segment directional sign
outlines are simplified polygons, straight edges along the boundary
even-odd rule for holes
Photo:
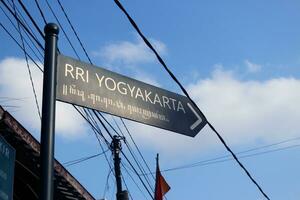
[[[134,79],[82,62],[66,56],[58,55],[57,82],[57,100],[74,104],[94,109],[114,115],[157,127],[194,137],[207,123],[204,116],[194,107],[187,97],[156,87]]]
[[[13,189],[14,171],[15,153],[15,149],[8,144],[3,137],[0,136],[0,200],[12,200],[13,198]]]

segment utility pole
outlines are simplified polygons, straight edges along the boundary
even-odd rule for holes
[[[119,155],[122,148],[121,145],[121,141],[123,138],[115,135],[113,138],[111,145],[111,147],[114,157],[114,166],[116,181],[117,188],[116,199],[119,200],[129,200],[128,193],[128,191],[124,190],[123,192],[122,187],[121,171],[120,164],[121,160],[120,155]]]

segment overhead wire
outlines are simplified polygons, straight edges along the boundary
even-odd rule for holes
[[[120,119],[122,122],[124,126],[127,131],[127,134],[130,136],[131,140],[135,146],[137,150],[139,153],[139,154],[144,162],[144,163],[150,172],[151,172],[151,171],[147,163],[144,158],[135,142],[132,137],[132,136],[124,122],[122,118],[120,116]],[[137,156],[135,155],[133,150],[128,141],[125,139],[124,142],[128,149],[128,150],[132,152],[135,157]],[[123,132],[117,122],[113,116],[112,118],[119,131],[123,136],[125,138],[125,136]],[[139,163],[141,166],[144,172],[145,171],[146,171],[143,166],[142,166],[139,161]],[[154,176],[152,174],[153,179],[155,180]],[[149,178],[148,181],[150,182]]]
[[[18,32],[18,28],[17,27],[12,20],[7,14],[1,6],[0,7],[0,8],[3,13],[6,17],[17,32]],[[26,44],[29,48],[31,51],[35,56],[38,60],[39,61],[42,63],[42,62],[40,58],[37,54],[33,49],[27,40],[24,37],[24,40]],[[32,40],[31,37],[28,37],[28,34],[25,30],[25,33],[30,41],[32,44],[33,42]],[[37,50],[41,57],[43,55]],[[33,45],[36,49],[37,47]]]
[[[87,52],[81,40],[78,35],[78,34],[73,25],[65,10],[63,5],[62,4],[60,0],[57,0],[58,3],[66,18],[77,39],[85,54],[91,64],[93,64],[91,60],[91,59],[87,53]],[[142,154],[141,153],[141,152],[136,144],[133,139],[133,138],[130,133],[126,125],[122,119],[123,118],[120,118],[127,131],[127,133],[129,133],[131,139],[134,143],[134,144],[138,151],[140,156],[142,157],[142,159],[146,165],[149,171],[151,171]]]
[[[55,13],[52,8],[48,0],[45,0],[48,7],[56,20],[60,27],[60,28],[65,36],[69,44],[73,50],[73,51],[78,59],[80,60],[80,58],[76,50],[75,49],[75,48],[70,39],[66,33],[64,29],[64,28],[60,22],[60,21]]]
[[[169,168],[164,170],[160,170],[163,172],[166,172],[178,170],[192,168],[197,167],[210,165],[218,163],[222,163],[228,161],[234,160],[232,157],[224,156],[223,159],[220,157],[212,159],[200,161],[201,162],[194,163],[190,165],[181,166],[173,168]],[[300,144],[295,144],[297,145],[292,145],[284,147],[271,150],[264,151],[256,153],[240,156],[239,155],[239,159],[248,158],[266,154],[280,151],[287,150],[300,147]]]
[[[110,175],[113,171],[112,168],[110,168],[108,174],[106,178],[106,182],[104,187],[103,198],[104,200],[106,196],[106,193],[109,187],[109,182],[108,184]]]
[[[142,173],[145,173],[145,171],[143,167],[141,166],[136,157],[132,151],[131,147],[130,147],[126,141],[125,140],[125,144],[129,150],[130,155],[132,156],[137,165],[139,169]],[[116,134],[120,136],[120,135],[113,126],[109,123],[107,119],[105,119],[103,115],[101,115],[103,114],[99,112],[99,116],[100,115],[103,120],[104,118],[104,120]],[[148,176],[145,176],[145,179],[148,185],[151,189],[153,192],[154,190],[149,181],[146,177]],[[122,150],[121,150],[122,152],[124,151]],[[124,137],[124,134],[123,135]]]
[[[39,27],[31,15],[26,7],[21,0],[18,0],[18,1],[22,8],[25,12],[26,14],[29,18],[32,23],[42,38],[44,39],[45,37],[44,33],[39,29]]]
[[[0,25],[2,28],[10,37],[21,49],[22,51],[23,49],[23,47],[19,43],[12,35],[5,27],[0,21]],[[43,71],[41,67],[37,64],[33,58],[26,52],[27,55],[30,59],[36,66],[41,71]]]
[[[150,171],[151,173],[151,170],[145,159],[136,143],[132,136],[132,135],[129,130],[124,121],[121,117],[120,119],[124,127],[127,132],[127,133],[130,137],[130,138],[137,150],[142,159],[146,166],[149,172]],[[155,180],[154,174],[153,176],[152,174],[152,178]]]
[[[73,31],[83,50],[90,63],[92,63],[91,59],[90,59],[89,55],[88,55],[86,50],[82,43],[82,42],[79,37],[77,32],[71,22],[61,2],[59,1],[61,0],[57,0],[57,1],[65,16],[68,22],[71,27],[71,28]]]
[[[160,63],[171,77],[177,84],[180,88],[181,90],[195,107],[202,115],[209,126],[217,136],[226,149],[233,157],[238,164],[243,170],[249,178],[254,184],[265,198],[269,200],[271,199],[269,197],[262,188],[256,181],[250,173],[241,162],[240,162],[235,154],[228,145],[219,133],[209,121],[208,122],[205,116],[194,101],[192,99],[189,94],[177,78],[169,68],[156,50],[149,41],[144,35],[141,31],[140,29],[132,18],[128,13],[120,2],[119,0],[114,0],[115,3],[118,7],[126,16],[130,23],[134,28],[145,43],[152,51],[155,55]]]
[[[16,31],[18,32],[18,28],[17,27],[12,20],[3,9],[0,5],[0,8],[2,12],[9,21]],[[33,49],[27,40],[23,37],[24,40],[26,44],[34,55],[35,55],[36,59],[42,63],[41,59],[40,58],[37,54]],[[30,39],[32,43],[32,40],[29,36],[29,41]],[[24,33],[28,34],[27,32]],[[38,53],[40,53],[39,51]]]
[[[30,36],[43,51],[45,50],[43,46],[34,35],[28,28],[14,13],[9,7],[4,0],[0,0],[8,11],[9,11],[12,16],[14,16],[14,17],[20,24]]]
[[[300,140],[300,137],[296,137],[294,138],[288,139],[278,142],[253,148],[248,149],[243,151],[240,151],[235,154],[240,155],[239,157],[240,158],[246,158],[255,157],[261,155],[287,150],[300,147],[300,144],[289,145],[282,147],[274,148],[269,150],[261,151],[254,153],[243,155],[240,154],[243,154],[268,148],[284,144],[291,142]],[[170,168],[159,170],[162,172],[176,171],[176,170],[192,168],[196,167],[209,165],[218,163],[222,163],[222,162],[234,160],[231,156],[232,155],[225,155],[223,156],[217,156],[217,157],[204,160],[188,164]],[[94,154],[92,155],[86,156],[85,158],[96,156],[98,154]],[[127,169],[125,163],[122,163],[122,166]],[[155,172],[151,172],[151,174],[155,174]],[[139,174],[143,176],[146,174]],[[134,171],[131,172],[135,173]]]
[[[142,178],[137,171],[133,165],[125,154],[124,151],[121,150],[121,152],[123,156],[129,164],[136,174],[144,187],[150,196],[152,197],[152,195],[149,190],[145,183],[144,182]],[[112,137],[112,135],[104,123],[100,118],[101,117],[98,117],[103,115],[99,112],[95,112],[95,113],[98,118],[98,119],[102,125],[102,126],[111,137]],[[146,180],[146,181],[152,191],[152,189],[151,184]],[[112,130],[116,131],[115,129]]]
[[[147,199],[149,198],[144,194],[144,193],[137,183],[133,177],[129,172],[128,170],[122,162],[121,164],[123,168],[124,170],[125,168],[125,171],[133,182],[143,196]]]
[[[118,134],[118,133],[108,121],[102,114],[103,113],[97,112],[96,113],[93,109],[93,111],[95,115],[98,119],[102,125],[106,130],[106,131],[110,136],[111,138],[112,136],[108,130],[107,128],[102,121],[98,116],[99,115],[105,120],[107,124],[109,124],[110,127]],[[62,29],[68,41],[76,55],[77,55],[78,59],[80,59],[78,54],[77,53],[65,31]],[[48,1],[46,0],[48,6],[54,16],[61,27],[62,27],[60,22],[55,14]],[[148,181],[148,183],[151,188],[151,185]],[[82,44],[80,40],[81,46]],[[91,61],[89,57],[88,57],[90,61]],[[69,18],[68,21],[70,21]],[[76,30],[74,29],[73,29],[74,31]],[[138,166],[139,168],[139,165]]]
[[[47,21],[43,12],[42,11],[40,6],[38,0],[35,0],[35,3],[37,7],[42,18],[45,25],[47,24]]]
[[[124,184],[127,191],[128,191],[129,197],[131,200],[133,200],[133,198],[130,191],[129,190],[128,186],[125,180],[124,176],[121,177],[121,178]]]
[[[39,46],[44,50],[42,45],[40,43],[33,35],[34,34],[30,32],[28,28],[29,27],[26,27],[18,17],[12,13],[9,7],[4,3],[7,9],[22,26],[25,30],[34,40],[38,45]],[[33,24],[35,24],[35,28],[37,29],[39,33],[41,33],[41,29],[40,31],[39,28],[35,22],[33,18],[30,14],[26,8],[24,4],[23,5],[21,1],[22,8],[27,10],[27,12],[25,11],[26,13],[29,17]],[[1,25],[5,30],[5,31],[9,33],[2,24]],[[95,131],[96,129],[93,125],[92,127],[94,128],[91,128]],[[33,60],[33,62],[35,62],[32,58],[31,56],[30,59]],[[95,115],[98,119],[98,115],[96,114]],[[90,121],[86,118],[85,119],[86,121]],[[39,69],[42,71],[42,70],[40,67]],[[22,49],[20,45],[19,47]],[[3,2],[3,0],[0,1]],[[93,112],[95,112],[94,109]],[[100,122],[104,123],[101,121],[100,121]],[[12,36],[11,34],[10,36]],[[17,42],[16,40],[15,42]]]
[[[102,120],[98,117],[98,115],[102,117],[105,121],[114,131],[118,136],[119,134],[114,128],[102,114],[103,113],[93,111],[95,115],[98,119],[102,125],[106,130],[106,131],[110,136],[112,139],[112,136],[105,125],[104,124]],[[75,31],[74,27],[71,23],[69,18],[68,18],[66,13],[63,8],[61,3],[59,2],[60,5],[64,13],[74,32],[84,51],[90,62],[91,62],[91,60],[86,52],[84,47],[81,41],[78,36],[77,32]],[[55,20],[59,23],[60,27],[61,25],[59,21],[53,11],[47,0],[46,0],[47,4],[55,18],[57,19]],[[79,59],[80,59],[75,49],[68,38],[68,37],[65,32],[66,31],[63,31],[66,37],[73,49],[78,58]],[[136,159],[131,151],[130,152],[131,154],[137,163],[137,165],[141,170],[141,167],[137,160]],[[146,180],[151,188],[151,185],[147,179]],[[146,172],[144,171],[142,170],[142,172]]]
[[[21,42],[23,49],[26,62],[26,64],[30,80],[32,89],[34,96],[36,106],[39,118],[40,118],[40,120],[42,119],[41,116],[40,108],[38,103],[36,91],[33,79],[31,70],[29,64],[27,55],[25,46],[24,41],[24,40],[21,30],[19,22],[17,20],[18,30],[21,40]],[[17,17],[15,2],[14,4],[14,0],[12,0],[13,6],[16,15]]]
[[[122,150],[121,152],[123,156],[129,164],[134,171],[137,176],[143,185],[147,192],[150,196],[153,200],[153,196],[152,194],[149,190],[148,188],[143,181],[140,175],[134,167],[128,158]]]
[[[24,34],[25,33],[27,37],[30,41],[32,45],[36,49],[38,53],[41,57],[43,60],[44,56],[43,53],[40,51],[44,51],[43,50],[30,35],[24,28],[25,27],[21,26],[22,30],[24,30]],[[37,40],[38,40],[37,37],[36,33],[34,32],[32,28],[27,21],[19,9],[16,6],[16,9],[17,13],[20,18],[19,18],[24,24],[36,39]],[[10,4],[10,0],[8,3]],[[11,7],[14,5],[10,5]]]
[[[86,161],[100,156],[104,154],[110,150],[111,149],[108,149],[100,153],[98,153],[94,155],[88,157],[84,157],[77,159],[65,162],[62,164],[65,165],[67,167],[77,164],[81,163]]]
[[[21,12],[18,8],[19,7],[15,7],[17,13],[20,18],[19,18],[25,26],[27,26],[28,29],[36,39],[38,42],[37,36],[35,32],[29,24]],[[31,36],[30,36],[24,28],[25,27],[21,26],[24,31],[24,32],[28,38],[32,43],[32,44],[41,56],[43,59],[43,54],[41,53],[41,49],[44,50],[39,46],[38,45],[35,41],[34,42]],[[13,4],[9,1],[8,2],[11,8],[13,8]]]

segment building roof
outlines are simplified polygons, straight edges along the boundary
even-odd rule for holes
[[[0,106],[0,135],[4,137],[7,142],[16,149],[15,173],[14,180],[14,200],[31,199],[39,199],[40,175],[40,144],[14,117]],[[55,158],[54,165],[54,199],[59,200],[96,200],[59,162]]]

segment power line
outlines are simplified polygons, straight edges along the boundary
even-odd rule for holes
[[[121,149],[121,152],[123,156],[130,165],[131,167],[135,172],[142,184],[148,193],[151,197],[152,199],[152,195],[148,188],[139,174],[133,165],[123,151]],[[112,139],[113,137],[112,135],[104,123],[100,118],[98,115],[102,115],[99,111],[99,113],[94,111],[93,109],[93,111],[97,118],[99,122],[100,122],[102,126],[109,135]],[[151,184],[147,182],[149,185]]]
[[[233,160],[235,159],[228,157],[230,156],[221,156],[223,157],[219,157],[211,159],[200,161],[196,163],[193,163],[189,165],[180,166],[178,167],[170,168],[163,170],[160,171],[165,172],[166,172],[183,169],[192,168],[201,166],[205,166],[213,164],[220,163]],[[239,156],[239,158],[246,158],[253,157],[266,154],[290,149],[300,147],[300,144],[296,144],[298,145],[292,145],[280,148],[269,150],[247,155]],[[152,173],[154,173],[153,171]]]
[[[71,22],[63,6],[60,1],[61,0],[57,0],[57,1],[65,16],[68,22],[71,27],[71,28],[73,31],[83,50],[90,63],[92,63],[92,62],[88,54],[87,53],[87,52],[80,39],[77,32]]]
[[[62,164],[65,165],[67,167],[77,164],[81,163],[94,158],[99,157],[99,156],[104,154],[110,150],[111,149],[108,149],[102,152],[91,156],[85,157],[84,157],[77,159],[69,161],[68,161]]]
[[[17,22],[18,26],[18,31],[20,36],[23,49],[26,62],[26,64],[28,71],[29,76],[32,88],[34,96],[35,102],[37,109],[40,120],[41,118],[41,114],[37,98],[37,96],[34,84],[32,75],[29,64],[27,55],[25,46],[24,41],[24,40],[21,30],[19,22]],[[17,13],[15,8],[16,8],[14,1],[15,0],[12,0],[13,6],[16,16],[17,16]]]
[[[94,127],[89,120],[90,119],[88,119],[84,117],[84,118],[92,127],[93,131],[97,132],[99,134],[99,132],[98,132],[99,130],[97,131],[97,128]],[[93,109],[93,111],[95,115],[98,119],[99,121],[99,118],[96,112]],[[24,26],[25,30],[30,33],[28,30],[28,29],[23,23],[22,26]],[[32,17],[30,17],[30,19],[33,23],[37,24],[36,23]],[[38,26],[34,26],[37,28],[38,32],[42,33],[41,32],[41,31]],[[111,137],[111,135],[110,133],[105,126],[103,127],[107,129],[106,130]],[[15,16],[12,12],[12,15],[18,20],[19,20],[16,15]],[[102,126],[104,125],[102,121],[100,119],[100,124],[101,122]],[[27,9],[26,8],[23,4],[22,8],[23,6],[23,9]],[[30,16],[30,13],[28,12],[25,13]],[[37,40],[38,39],[35,39],[38,44],[39,44]],[[11,10],[7,7],[7,8],[9,11]],[[81,113],[79,114],[83,114],[79,111],[77,111]],[[145,184],[142,181],[143,185]],[[130,162],[129,159],[128,162]],[[4,0],[0,0],[2,1]],[[147,190],[147,187],[146,188]]]
[[[74,33],[77,39],[80,44],[80,45],[85,53],[86,56],[91,64],[93,64],[90,58],[85,49],[83,44],[80,39],[77,32],[74,27],[70,20],[70,19],[67,14],[60,0],[57,0],[57,1],[63,12],[66,18]],[[129,151],[137,164],[137,165],[143,173],[144,172],[145,172],[142,166],[137,160],[134,155],[131,149],[130,148],[129,144],[125,143],[129,150]],[[109,123],[109,125],[116,134],[119,135],[119,134],[107,120],[100,112],[96,113],[97,112],[93,111],[97,118],[98,118],[98,114],[105,120],[108,125]],[[136,144],[135,145],[138,150],[142,158],[149,170],[150,171],[149,167],[146,162]],[[111,137],[112,137],[108,130],[104,125],[102,121],[103,120],[98,119],[104,128],[108,133],[110,136]],[[126,128],[128,133],[130,134],[130,133],[126,126],[124,122],[123,123]],[[150,187],[151,189],[151,187],[150,183],[146,180]],[[135,143],[131,135],[130,136],[131,138],[134,143]],[[117,124],[118,128],[120,127]]]
[[[19,18],[27,27],[31,32],[36,39],[37,39],[37,36],[36,35],[30,26],[25,19],[25,18],[17,7],[14,8],[16,9],[18,16],[21,18]],[[41,56],[43,59],[43,55],[40,50],[41,49],[42,49],[39,45],[39,48],[36,43],[32,41],[32,38],[27,32],[22,25],[22,28],[26,34],[26,35],[32,43],[33,45]],[[9,0],[8,3],[9,3],[12,8],[13,6],[12,4]]]
[[[0,8],[3,13],[6,17],[17,32],[18,32],[18,28],[17,27],[12,20],[0,5]],[[27,40],[24,37],[24,40],[25,42],[32,52],[41,63],[42,63],[41,59],[39,57],[33,49]],[[43,56],[39,50],[35,45],[34,42],[33,42],[31,37],[30,37],[26,31],[25,32],[25,33],[28,38],[32,44],[34,44],[33,46],[34,46],[40,55],[41,56]]]
[[[108,174],[106,178],[106,182],[104,187],[103,198],[104,199],[105,199],[106,193],[109,187],[109,182],[108,184],[110,175],[113,171],[112,168],[110,168]]]
[[[119,0],[114,0],[115,3],[119,8],[126,16],[130,22],[131,24],[138,33],[145,43],[152,51],[156,56],[158,60],[167,72],[177,84],[181,89],[182,91],[191,102],[202,115],[204,116],[205,120],[209,126],[215,133],[226,149],[233,157],[246,174],[259,190],[266,199],[271,200],[268,196],[263,190],[260,185],[256,182],[250,173],[245,167],[238,159],[237,157],[227,144],[220,134],[216,130],[207,120],[202,112],[197,105],[191,98],[188,93],[183,86],[176,77],[167,66],[156,50],[140,30],[136,23],[135,22],[128,13],[122,5]]]
[[[10,13],[20,24],[36,43],[42,50],[45,50],[43,46],[37,39],[24,24],[14,13],[9,7],[4,0],[0,0],[6,8]]]
[[[125,171],[136,186],[143,196],[147,199],[149,199],[147,197],[137,183],[134,179],[132,175],[130,174],[128,170],[125,166],[125,165],[121,163],[122,166]]]
[[[148,165],[143,156],[139,148],[133,138],[130,132],[123,119],[121,117],[120,119],[122,123],[125,128],[125,129],[130,137],[133,143],[141,157],[147,168],[151,173],[151,171],[149,165]],[[152,173],[152,177],[155,181],[155,178],[153,174]]]
[[[126,145],[129,151],[129,152],[133,158],[137,165],[140,171],[145,174],[146,173],[144,169],[138,161],[131,148],[127,142],[125,140],[125,145]],[[105,119],[103,115],[100,112],[99,114],[104,120],[111,128],[116,134],[120,136],[120,135],[113,126],[109,123],[107,119]],[[151,189],[152,191],[153,189],[148,179],[147,180],[147,176],[145,176],[145,179],[147,183]],[[125,135],[121,132],[123,136]]]
[[[152,199],[153,199],[153,195],[152,194],[147,187],[143,181],[141,177],[130,161],[123,151],[121,151],[122,154],[131,167],[134,171],[136,175],[137,175],[139,179],[142,183],[144,187]]]
[[[75,48],[70,40],[70,39],[66,33],[63,27],[60,22],[60,21],[53,10],[48,0],[46,0],[46,3],[51,12],[55,18],[61,29],[67,40],[74,52],[78,59],[80,60],[80,58],[76,50],[75,49]]]
[[[35,3],[39,11],[40,15],[41,15],[45,25],[47,24],[47,21],[45,17],[43,12],[42,11],[40,6],[38,2],[38,0],[35,0]]]
[[[3,25],[0,21],[0,25],[3,29],[10,37],[21,49],[21,50],[25,50],[23,48],[18,42],[10,33]],[[40,71],[44,72],[43,71],[40,66],[36,63],[32,57],[26,52],[27,55],[30,59],[40,70]]]
[[[37,24],[29,12],[26,7],[21,0],[18,0],[18,1],[22,8],[25,12],[27,16],[28,16],[32,23],[39,33],[43,39],[45,38],[44,34],[39,28]]]

